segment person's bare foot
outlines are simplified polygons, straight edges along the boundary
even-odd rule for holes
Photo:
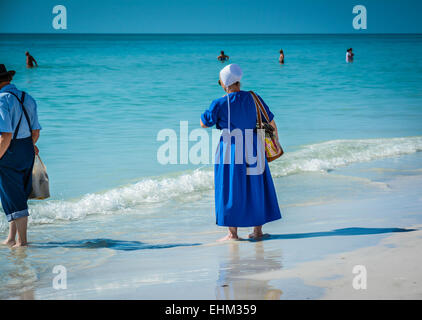
[[[258,233],[252,232],[254,233],[249,234],[248,238],[251,239],[255,239],[260,238],[264,235],[263,234],[262,232]]]
[[[270,235],[266,233],[265,234],[261,232],[259,233],[255,233],[255,232],[248,235],[249,239],[259,240],[262,239],[269,237]]]
[[[12,248],[16,248],[27,247],[28,245],[28,243],[24,242],[26,243],[22,243],[18,242],[16,244],[12,246]]]
[[[16,241],[14,240],[7,239],[1,243],[4,245],[5,245],[13,247],[16,243]]]
[[[254,233],[249,234],[249,239],[251,239],[258,240],[270,235],[266,234],[265,235],[262,231],[262,226],[255,226],[253,232]]]
[[[240,240],[240,238],[236,235],[234,235],[230,233],[229,234],[222,238],[218,240],[217,241],[219,242],[231,240]]]

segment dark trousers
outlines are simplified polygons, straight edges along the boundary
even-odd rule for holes
[[[35,156],[33,142],[31,137],[21,139],[13,139],[7,151],[0,160],[0,196],[3,209],[9,222],[29,215],[27,202],[32,188],[32,172]]]

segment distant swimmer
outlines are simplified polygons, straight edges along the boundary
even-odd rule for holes
[[[281,48],[280,53],[279,60],[280,64],[284,64],[284,53],[282,49]]]
[[[224,51],[221,51],[219,56],[216,58],[223,63],[229,60],[229,56],[225,55]]]
[[[31,54],[27,51],[25,54],[27,58],[26,61],[27,68],[33,68],[34,66],[34,62],[37,67],[38,67],[37,61],[35,59]]]
[[[347,50],[346,57],[346,62],[349,63],[353,63],[354,57],[354,53],[352,52],[352,48],[351,48]]]

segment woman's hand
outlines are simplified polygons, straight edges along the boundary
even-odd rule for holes
[[[200,124],[202,128],[209,128],[207,126],[203,124],[202,119],[200,119]]]
[[[34,147],[35,155],[38,155],[39,154],[39,150],[37,146],[35,144]]]

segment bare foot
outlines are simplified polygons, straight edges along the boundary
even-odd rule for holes
[[[231,240],[240,240],[240,239],[237,235],[229,234],[224,237],[218,240],[217,241],[219,242]]]
[[[268,238],[270,235],[266,233],[265,234],[261,232],[259,233],[252,233],[248,235],[249,239],[259,240],[261,239]]]
[[[28,245],[27,243],[23,243],[17,242],[16,244],[12,246],[12,248],[16,248],[27,247]]]
[[[248,238],[250,239],[254,239],[262,237],[263,234],[261,233],[254,233],[256,232],[249,234]]]
[[[11,247],[15,245],[16,244],[15,240],[11,240],[7,239],[1,243],[4,245],[11,246]]]

